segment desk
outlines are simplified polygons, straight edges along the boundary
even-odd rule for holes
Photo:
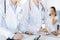
[[[42,36],[38,39],[41,40],[60,40],[60,37],[51,35],[40,35]],[[34,40],[35,37],[39,35],[29,35],[31,36],[26,35],[23,39],[24,40]]]
[[[41,40],[60,40],[60,37],[58,37],[51,35],[43,35],[39,34],[42,36],[38,39]],[[35,40],[33,39],[39,35],[29,35],[23,34],[23,39],[21,40]],[[0,40],[6,40],[6,38],[2,36],[0,36]]]

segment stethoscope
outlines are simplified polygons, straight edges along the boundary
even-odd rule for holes
[[[15,13],[16,13],[17,5],[18,4],[14,5],[13,4],[11,0],[10,3],[11,7],[14,12]]]
[[[38,5],[35,6],[39,9],[40,9],[39,6],[40,4],[42,8],[41,11],[45,11],[45,9],[42,3],[40,2],[39,1]]]
[[[40,1],[39,4],[35,6],[39,9],[40,9],[40,7],[41,7],[41,11],[41,12],[45,12],[45,9],[42,3]],[[42,20],[43,22],[45,19],[45,17],[43,17]],[[44,24],[46,22],[41,23]],[[40,5],[42,6],[40,6],[39,5]],[[41,13],[41,15],[42,15],[42,14]]]

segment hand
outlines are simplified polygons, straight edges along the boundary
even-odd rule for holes
[[[53,31],[52,34],[56,36],[60,35],[59,34],[59,32],[57,31]]]
[[[43,28],[39,30],[41,31],[39,32],[43,32],[48,33],[48,32],[47,28]]]
[[[27,32],[24,34],[32,35],[32,32]]]
[[[14,35],[13,39],[16,40],[21,40],[22,38],[22,33],[16,33],[18,34]]]

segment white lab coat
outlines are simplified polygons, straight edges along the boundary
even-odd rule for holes
[[[39,29],[41,28],[43,23],[44,23],[49,32],[56,30],[52,27],[52,25],[49,20],[49,17],[47,8],[48,7],[44,6],[42,1],[41,3],[43,4],[41,6],[40,2],[39,5],[39,9],[33,2],[33,0],[31,0],[31,4],[29,5],[31,5],[30,18],[29,24],[28,31],[30,31],[34,34],[38,33]],[[44,9],[42,9],[42,6],[43,5],[44,7]]]
[[[39,10],[31,0],[31,5],[30,3],[31,7],[30,16],[29,14],[30,18],[29,25],[28,30],[29,31],[35,33],[39,30],[40,27],[42,22],[41,21],[41,12],[40,14],[41,10],[40,8]],[[41,22],[41,23],[40,24],[40,22]]]
[[[5,19],[3,23],[3,27],[0,27],[0,33],[1,33],[1,35],[5,36],[7,39],[8,37],[12,38],[16,32],[25,32],[26,31],[26,27],[25,26],[27,25],[27,19],[28,17],[27,17],[28,16],[28,10],[27,10],[28,8],[26,7],[26,4],[24,5],[21,4],[21,3],[17,3],[17,7],[16,7],[16,10],[15,7],[12,5],[11,1],[8,0],[9,1],[8,4],[6,5],[6,15],[5,15]],[[27,9],[26,8],[27,8]],[[26,11],[25,10],[26,10]]]

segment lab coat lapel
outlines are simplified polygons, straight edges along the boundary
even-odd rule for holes
[[[39,10],[33,2],[32,1],[31,12],[31,16],[35,17],[34,18],[33,20],[37,23],[39,23],[39,22],[41,18],[41,9],[40,11],[41,7]]]

